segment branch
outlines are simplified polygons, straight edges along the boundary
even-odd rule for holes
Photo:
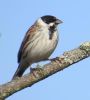
[[[62,55],[59,58],[58,56],[58,60],[56,57],[54,61],[51,61],[51,63],[49,63],[45,65],[44,65],[42,70],[37,70],[33,71],[33,73],[28,74],[20,78],[16,78],[16,79],[2,85],[0,85],[0,100],[2,100],[19,91],[27,87],[29,87],[38,82],[52,75],[52,74],[56,74],[55,73],[64,69],[75,63],[79,62],[79,61],[84,59],[90,56],[90,42],[86,42],[84,43],[77,48],[73,50],[66,52]]]

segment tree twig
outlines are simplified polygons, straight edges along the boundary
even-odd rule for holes
[[[20,78],[18,78],[2,85],[0,85],[0,100],[2,100],[17,92],[18,91],[19,91],[27,87],[29,87],[38,82],[52,75],[52,74],[56,74],[55,73],[64,69],[75,63],[79,62],[79,61],[84,59],[90,56],[90,42],[86,42],[82,44],[77,48],[70,51],[65,52],[64,54],[57,58],[53,61],[52,62],[45,65],[44,65],[42,70],[37,70],[33,71],[33,73],[28,74]]]

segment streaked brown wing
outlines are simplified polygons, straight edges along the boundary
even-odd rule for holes
[[[18,64],[20,62],[26,47],[27,47],[30,40],[33,36],[36,30],[36,29],[35,25],[34,25],[30,27],[25,36],[21,44],[18,54]]]

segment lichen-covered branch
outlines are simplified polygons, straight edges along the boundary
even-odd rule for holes
[[[86,42],[82,44],[77,48],[70,51],[65,52],[64,54],[57,58],[54,58],[56,59],[50,62],[52,63],[49,63],[45,65],[44,65],[42,70],[38,69],[40,70],[36,70],[31,73],[24,76],[20,78],[18,78],[2,85],[0,85],[0,100],[2,100],[15,93],[18,91],[19,91],[27,87],[29,87],[38,82],[41,80],[42,80],[52,75],[52,74],[56,74],[55,73],[64,69],[75,63],[79,62],[81,60],[86,58],[90,56],[90,42]]]

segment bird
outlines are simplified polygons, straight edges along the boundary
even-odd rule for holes
[[[58,43],[59,38],[59,34],[58,31],[57,26],[62,23],[62,21],[54,16],[50,15],[45,15],[43,16],[38,18],[34,23],[28,30],[26,33],[26,34],[21,44],[18,54],[18,62],[19,64],[17,69],[12,79],[15,79],[17,77],[21,77],[27,68],[30,66],[31,69],[31,65],[34,63],[40,62],[41,61],[48,60],[51,54],[52,54],[56,47]]]

